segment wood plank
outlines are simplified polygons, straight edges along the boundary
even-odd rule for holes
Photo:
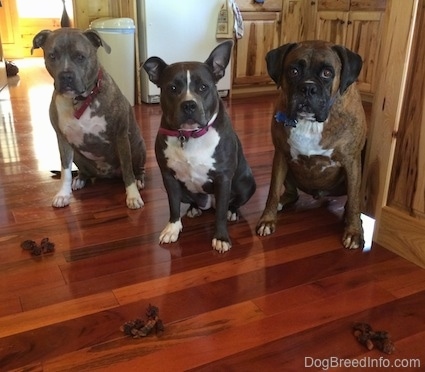
[[[358,370],[360,368],[338,367],[331,368],[325,364],[335,357],[340,361],[347,360],[352,361],[374,362],[376,367],[364,365],[364,369],[368,371],[385,371],[391,368],[377,368],[384,358],[391,365],[397,360],[403,360],[406,370],[420,370],[425,356],[425,352],[421,345],[424,335],[424,326],[419,309],[423,306],[423,294],[418,294],[410,298],[377,306],[372,311],[368,310],[332,321],[328,322],[309,330],[285,337],[269,343],[265,343],[246,352],[241,352],[215,362],[209,363],[197,368],[188,369],[192,371],[203,371],[234,370],[239,371],[272,370],[299,371],[308,368],[314,370],[328,368],[333,371]],[[368,351],[356,341],[352,334],[351,327],[357,321],[369,322],[375,330],[388,330],[396,347],[396,352],[392,355],[387,355],[376,350]],[[321,364],[315,368],[311,365],[312,359]],[[393,318],[403,319],[403,321],[394,323]]]
[[[39,309],[6,316],[0,319],[0,338],[38,328],[61,322],[101,311],[110,308],[117,306],[116,298],[110,293],[102,293],[95,295],[70,301],[66,301]]]
[[[203,337],[169,346],[166,350],[158,350],[146,355],[136,356],[131,352],[131,361],[128,361],[128,356],[120,354],[119,360],[102,358],[88,365],[87,358],[82,358],[84,364],[78,365],[78,352],[65,360],[59,358],[46,364],[47,369],[59,370],[70,363],[75,370],[101,364],[102,370],[109,371],[124,369],[136,370],[137,366],[143,365],[146,370],[158,370],[158,366],[164,370],[187,370],[239,352],[246,351],[261,344],[265,344],[321,324],[352,314],[354,310],[352,305],[353,299],[362,305],[358,309],[365,309],[389,301],[394,297],[370,284],[358,290],[350,291],[335,296],[332,300],[323,299],[313,304],[314,311],[302,305],[260,320],[254,320],[249,323],[227,329],[217,333],[210,334],[208,338]],[[373,293],[373,296],[363,296],[364,291]],[[169,359],[165,356],[172,351],[173,358]]]

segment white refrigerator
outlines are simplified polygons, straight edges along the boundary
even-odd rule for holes
[[[216,38],[217,24],[219,13],[226,0],[138,0],[137,4],[138,14],[139,57],[142,64],[150,57],[157,56],[169,64],[182,61],[205,61],[214,47],[224,40]],[[149,81],[147,74],[142,68],[140,72],[141,86],[141,98],[144,103],[155,103],[159,102],[160,91],[158,87]],[[220,95],[224,98],[230,93],[232,68],[230,62],[226,70],[225,75],[217,84]]]

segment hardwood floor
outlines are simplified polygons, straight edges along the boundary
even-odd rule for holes
[[[178,243],[158,245],[158,237],[168,218],[168,204],[153,151],[153,144],[161,112],[157,105],[140,105],[135,109],[148,149],[146,189],[141,192],[146,205],[140,210],[126,209],[124,187],[121,181],[100,181],[74,193],[70,206],[58,210],[50,206],[60,181],[49,172],[60,165],[55,135],[47,117],[52,84],[39,59],[19,61],[20,78],[10,79],[10,103],[2,94],[0,135],[0,371],[39,371],[294,371],[327,369],[327,362],[340,363],[331,370],[357,370],[341,363],[376,363],[360,369],[366,371],[423,370],[425,362],[425,271],[376,244],[362,251],[348,251],[341,247],[343,197],[322,202],[303,196],[295,208],[279,215],[278,232],[268,237],[257,237],[254,230],[267,196],[272,157],[269,123],[273,107],[273,97],[263,97],[225,101],[259,186],[253,197],[241,210],[242,218],[228,227],[234,245],[229,253],[219,254],[212,250],[213,212],[207,212],[197,219],[183,218],[184,228]],[[358,321],[369,322],[375,330],[387,330],[395,344],[396,352],[388,356],[375,349],[370,352],[355,340],[351,326]],[[119,328],[127,321],[143,317],[149,304],[157,306],[166,330],[161,334],[135,339],[124,335]],[[19,246],[28,239],[38,242],[46,237],[56,245],[54,253],[33,257]],[[401,360],[405,368],[393,366]]]

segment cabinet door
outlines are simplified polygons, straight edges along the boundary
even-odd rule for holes
[[[235,54],[234,81],[234,85],[257,84],[263,84],[271,81],[266,68],[265,56],[268,51],[279,46],[280,22],[281,12],[242,12],[244,28],[244,36],[236,41]]]
[[[285,27],[282,27],[281,42],[282,45],[288,43],[298,42],[304,40],[302,33],[305,28],[303,24],[304,13],[303,4],[302,0],[288,0],[283,2],[282,17],[282,22]]]
[[[362,92],[373,93],[375,90],[374,76],[376,76],[377,61],[379,54],[381,23],[382,12],[372,12],[354,11],[349,13],[349,17],[347,27],[347,38],[345,44],[349,49],[359,54],[363,60],[363,66],[358,81],[358,87]]]
[[[3,49],[4,57],[8,59],[19,58],[23,57],[21,46],[19,23],[16,1],[12,0],[4,1],[0,1],[0,32],[2,36]]]
[[[335,44],[345,45],[347,29],[348,16],[348,12],[332,11],[319,11],[317,16],[316,39],[321,40],[329,41]]]

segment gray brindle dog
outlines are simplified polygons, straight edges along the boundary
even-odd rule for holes
[[[83,188],[88,180],[96,177],[103,178],[122,177],[126,191],[126,203],[128,208],[135,209],[142,207],[144,203],[139,191],[144,187],[144,168],[146,156],[145,144],[136,121],[133,109],[111,77],[100,64],[97,57],[97,49],[102,46],[110,54],[110,48],[94,30],[83,31],[71,28],[62,28],[54,31],[44,30],[38,33],[33,40],[33,48],[43,48],[46,68],[54,80],[54,90],[50,106],[50,120],[56,132],[61,160],[61,186],[52,203],[54,207],[63,207],[69,205],[72,191]],[[71,171],[73,161],[78,168],[78,174],[73,180]]]

